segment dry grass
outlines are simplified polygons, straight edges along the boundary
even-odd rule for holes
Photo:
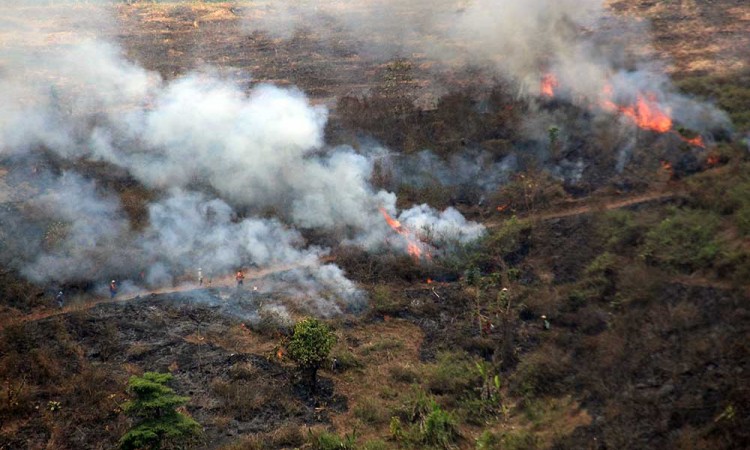
[[[349,408],[346,413],[332,416],[332,421],[336,430],[340,433],[349,432],[356,428],[362,442],[368,439],[381,438],[388,434],[387,425],[389,418],[389,411],[393,409],[407,390],[403,389],[403,381],[394,379],[391,374],[406,367],[420,367],[419,350],[424,337],[422,331],[411,323],[400,320],[391,320],[387,322],[360,325],[346,331],[346,336],[350,341],[355,340],[362,343],[356,347],[352,346],[348,349],[363,365],[363,370],[352,370],[339,374],[333,374],[337,392],[349,398]]]

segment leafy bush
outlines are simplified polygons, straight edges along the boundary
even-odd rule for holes
[[[439,406],[435,405],[432,410],[426,418],[424,422],[424,427],[422,433],[422,441],[427,444],[448,448],[458,439],[459,434],[455,417],[450,413],[442,410]]]
[[[501,440],[499,437],[488,430],[485,430],[476,440],[476,450],[497,450],[501,449]]]
[[[442,352],[437,355],[437,362],[431,369],[428,375],[428,387],[430,391],[436,394],[450,394],[456,396],[463,394],[472,387],[478,384],[478,377],[474,368],[474,364],[470,357],[465,353],[451,352]]]
[[[457,421],[454,415],[441,409],[433,397],[429,395],[420,388],[415,387],[404,405],[395,411],[396,415],[392,417],[389,426],[391,434],[394,438],[408,445],[417,446],[429,445],[447,448],[457,441],[460,435],[458,430]]]
[[[185,440],[200,433],[201,429],[200,425],[191,418],[175,410],[189,401],[188,397],[177,396],[172,389],[165,384],[174,378],[169,374],[147,372],[141,377],[131,376],[128,389],[134,399],[124,404],[123,410],[138,422],[120,439],[120,447],[124,449],[159,448],[164,441],[172,443]]]
[[[505,257],[511,255],[521,252],[529,240],[531,229],[530,221],[518,219],[515,215],[509,219],[502,222],[504,223],[487,238],[486,245],[495,253]]]
[[[328,358],[330,352],[336,341],[336,337],[328,326],[314,318],[306,318],[297,323],[294,329],[294,333],[287,347],[290,358],[295,361],[302,370],[307,373],[310,387],[314,389],[316,385],[316,381],[317,371]]]
[[[646,260],[669,268],[684,271],[692,271],[709,266],[720,251],[720,247],[715,237],[719,224],[719,218],[715,213],[703,210],[678,210],[673,216],[664,220],[655,228],[648,232],[641,253]]]
[[[641,238],[644,231],[643,227],[637,224],[634,215],[630,211],[624,210],[612,210],[602,214],[597,222],[596,232],[597,236],[604,244],[608,250],[620,254],[627,251],[638,243]]]

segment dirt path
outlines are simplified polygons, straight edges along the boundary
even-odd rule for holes
[[[0,325],[0,331],[9,325],[41,320],[48,318],[91,309],[99,305],[125,302],[138,298],[152,295],[191,291],[210,288],[227,288],[236,286],[236,281],[234,275],[219,278],[215,278],[209,283],[200,286],[196,283],[184,283],[177,286],[159,288],[151,290],[142,290],[119,295],[113,299],[101,297],[88,301],[66,305],[62,308],[44,309],[25,315],[6,318]],[[262,279],[274,273],[283,272],[308,265],[304,263],[269,267],[269,268],[245,271],[245,289],[253,289],[250,281]],[[328,262],[332,258],[326,257],[320,262]]]
[[[41,310],[27,315],[9,318],[0,323],[0,330],[11,324],[24,323],[67,314],[72,312],[88,310],[102,304],[124,302],[149,295],[191,291],[203,288],[231,287],[236,284],[233,274],[222,278],[215,279],[201,287],[196,283],[184,283],[175,287],[167,287],[124,294],[113,299],[105,298],[100,298],[82,303],[67,305],[62,308]],[[675,197],[677,193],[673,191],[664,191],[662,192],[652,192],[628,198],[613,200],[602,203],[588,203],[553,212],[546,212],[521,216],[522,218],[532,220],[550,220],[586,214],[598,210],[612,210],[657,200]],[[283,266],[277,266],[256,270],[246,271],[245,282],[261,279],[271,274],[290,270],[305,265],[303,264],[291,264]],[[500,227],[505,220],[494,220],[484,224],[488,228]],[[323,258],[322,262],[330,262],[332,258]]]
[[[613,210],[648,202],[676,197],[678,193],[673,191],[665,191],[663,192],[652,192],[628,198],[613,200],[604,203],[590,202],[561,210],[550,212],[537,213],[518,216],[521,218],[533,221],[544,221],[586,214],[595,211],[602,211]],[[494,220],[483,224],[488,228],[494,228],[502,225],[505,219],[501,220]]]

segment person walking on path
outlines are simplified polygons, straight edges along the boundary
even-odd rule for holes
[[[242,286],[245,278],[244,273],[240,270],[239,270],[236,275],[237,286],[238,288]]]
[[[198,268],[198,278],[199,286],[202,286],[203,282],[203,275],[202,268]]]
[[[62,308],[64,304],[64,296],[63,291],[60,291],[56,294],[55,299],[59,308]]]
[[[112,280],[109,286],[109,289],[111,297],[109,298],[114,299],[118,291],[118,287],[116,281],[117,280]]]

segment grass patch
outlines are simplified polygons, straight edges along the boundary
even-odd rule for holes
[[[720,245],[715,236],[719,227],[720,219],[716,213],[704,210],[683,210],[675,210],[673,215],[665,219],[646,234],[646,238],[641,250],[641,256],[648,262],[671,269],[684,272],[689,272],[710,266],[721,249]]]
[[[360,404],[354,408],[354,416],[365,424],[370,426],[377,427],[384,424],[388,421],[388,412],[378,404],[370,400]]]

